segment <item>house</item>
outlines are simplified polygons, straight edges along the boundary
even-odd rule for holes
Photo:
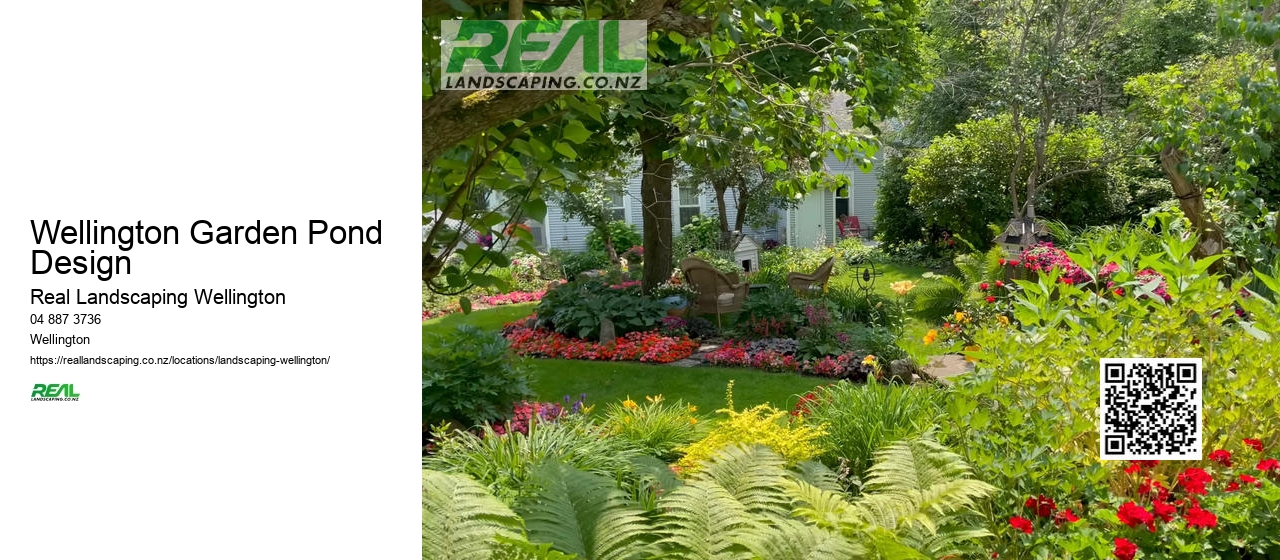
[[[865,238],[874,230],[879,167],[883,159],[883,151],[874,157],[872,172],[863,172],[853,161],[843,162],[830,153],[823,163],[830,174],[847,177],[849,186],[836,189],[823,188],[807,193],[796,207],[779,213],[777,224],[767,228],[746,228],[744,233],[762,244],[768,240],[799,247],[811,247],[821,243],[829,245],[838,240],[837,218],[843,216],[857,216]],[[586,236],[592,229],[578,220],[566,219],[558,206],[549,201],[545,224],[529,220],[535,242],[541,250],[554,248],[577,252],[586,250]],[[672,205],[673,234],[678,235],[680,227],[689,223],[694,215],[716,216],[717,212],[715,198],[710,189],[695,185],[681,185],[678,180],[673,184]],[[615,216],[633,225],[638,232],[643,230],[639,166],[636,165],[624,192],[615,197]],[[830,103],[837,126],[844,130],[851,129],[850,118],[844,104],[847,97],[841,95],[833,98]],[[731,189],[725,196],[731,223],[736,217],[736,192]]]

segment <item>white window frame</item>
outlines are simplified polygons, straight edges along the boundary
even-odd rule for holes
[[[681,211],[686,208],[697,208],[697,215],[702,215],[704,208],[703,192],[700,185],[690,186],[676,185],[675,225],[677,229],[682,228],[685,224],[682,219]],[[683,195],[686,188],[690,188],[695,189],[696,203],[686,205],[683,201]]]

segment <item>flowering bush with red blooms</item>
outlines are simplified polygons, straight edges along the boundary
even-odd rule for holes
[[[864,363],[864,356],[852,353],[847,353],[836,356],[826,356],[814,359],[805,359],[772,350],[749,351],[750,343],[746,341],[728,340],[719,348],[707,353],[704,358],[710,364],[720,366],[751,367],[770,371],[795,372],[831,378],[849,378],[860,379],[874,372],[874,366]]]
[[[668,363],[689,357],[698,347],[698,343],[686,337],[665,337],[655,332],[632,332],[607,344],[568,337],[562,334],[544,330],[527,328],[518,323],[511,323],[504,330],[512,350],[519,355],[554,358],[615,361],[638,361],[648,363]]]
[[[1053,496],[1042,494],[1025,497],[1020,513],[1008,520],[1019,545],[999,551],[1005,554],[1023,549],[1059,552],[1092,549],[1098,557],[1113,542],[1112,552],[1116,558],[1135,558],[1140,550],[1148,557],[1188,559],[1199,558],[1265,558],[1280,554],[1280,459],[1262,458],[1253,470],[1242,464],[1232,470],[1233,457],[1261,456],[1262,445],[1247,439],[1245,451],[1213,450],[1205,467],[1188,467],[1172,475],[1167,483],[1161,480],[1159,461],[1131,461],[1123,471],[1133,479],[1130,492],[1100,496],[1085,507],[1060,509]]]
[[[540,301],[545,294],[545,290],[531,292],[513,292],[502,294],[472,297],[472,310],[476,310],[507,305]],[[422,311],[422,321],[461,312],[461,306],[455,301],[441,309],[430,309]]]

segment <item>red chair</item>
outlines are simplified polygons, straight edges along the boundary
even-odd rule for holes
[[[837,221],[839,232],[842,238],[857,237],[861,235],[861,229],[857,215],[851,215]]]

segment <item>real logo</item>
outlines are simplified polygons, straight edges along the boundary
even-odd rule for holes
[[[31,396],[31,400],[36,401],[44,401],[55,400],[62,401],[66,400],[73,401],[78,401],[80,394],[74,390],[74,384],[34,384]]]
[[[560,90],[590,89],[633,90],[646,88],[647,42],[648,36],[645,20],[449,20],[441,22],[441,89],[483,89]]]

